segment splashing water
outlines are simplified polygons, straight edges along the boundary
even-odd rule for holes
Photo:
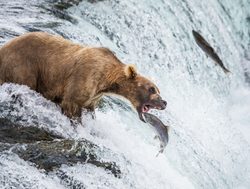
[[[140,73],[151,78],[159,87],[162,95],[168,102],[167,110],[155,112],[164,122],[171,126],[169,143],[164,153],[155,158],[158,151],[159,142],[153,139],[155,134],[149,126],[141,122],[134,111],[129,108],[127,103],[119,104],[108,98],[109,103],[106,107],[97,109],[96,114],[97,120],[87,119],[83,117],[84,127],[79,126],[76,131],[70,127],[70,121],[60,113],[60,109],[36,93],[23,86],[5,84],[0,87],[0,107],[10,103],[12,94],[20,94],[25,104],[24,108],[18,106],[11,112],[1,108],[0,117],[17,115],[30,124],[36,120],[40,126],[69,138],[85,138],[101,146],[108,147],[113,151],[126,157],[131,163],[120,162],[125,171],[120,179],[114,177],[100,168],[86,164],[79,164],[71,167],[63,166],[61,170],[78,182],[82,183],[81,187],[92,188],[136,188],[140,189],[181,188],[249,188],[250,184],[250,88],[245,82],[244,71],[249,65],[249,61],[245,55],[249,44],[249,10],[250,2],[245,0],[237,1],[223,1],[219,0],[205,1],[192,0],[188,1],[158,1],[148,0],[136,1],[132,0],[122,1],[117,0],[92,3],[85,1],[76,6],[71,7],[66,11],[76,22],[64,21],[49,14],[38,5],[44,1],[31,2],[24,5],[25,10],[30,6],[29,11],[16,13],[22,17],[15,21],[13,15],[6,14],[6,20],[1,21],[0,26],[20,34],[32,27],[53,33],[59,33],[75,42],[89,45],[109,47],[125,63],[132,63],[136,64]],[[71,188],[67,183],[61,183],[54,172],[47,175],[13,154],[1,153],[0,158],[0,180],[1,188],[16,187],[18,181],[22,181],[18,188]],[[204,54],[195,43],[192,34],[192,29],[200,31],[218,53],[226,66],[233,73],[227,75]],[[49,28],[44,27],[48,23],[54,22],[59,24]],[[119,158],[113,157],[114,161],[119,162]],[[22,170],[28,171],[32,174],[28,174]],[[3,41],[8,40],[8,35]]]

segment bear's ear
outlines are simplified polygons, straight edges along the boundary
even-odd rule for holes
[[[133,65],[129,64],[131,65],[126,65],[125,70],[125,74],[128,79],[134,79],[137,75],[137,73],[135,65]]]

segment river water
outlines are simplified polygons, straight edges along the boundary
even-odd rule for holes
[[[164,153],[156,157],[159,149],[159,141],[154,139],[154,130],[148,125],[140,121],[128,102],[120,102],[116,99],[106,98],[105,106],[96,109],[96,121],[83,117],[84,127],[80,126],[75,130],[70,126],[70,121],[60,113],[60,108],[24,86],[6,84],[0,87],[0,104],[11,102],[11,94],[18,94],[22,96],[25,106],[17,106],[11,111],[1,111],[0,116],[22,117],[22,122],[29,124],[36,122],[39,126],[60,134],[65,137],[77,139],[85,138],[100,146],[107,147],[116,153],[125,156],[128,162],[121,161],[116,156],[111,159],[121,165],[123,173],[121,178],[117,178],[100,168],[87,164],[79,164],[72,166],[63,166],[59,169],[70,175],[74,183],[80,183],[87,188],[105,188],[170,189],[185,188],[228,189],[246,189],[250,187],[250,89],[247,81],[250,68],[250,2],[246,0],[212,0],[208,1],[192,0],[158,0],[128,0],[84,1],[65,10],[65,15],[55,11],[50,5],[56,1],[46,0],[29,1],[25,0],[11,1],[0,0],[0,43],[2,44],[13,37],[29,31],[45,31],[55,34],[59,34],[77,43],[109,47],[125,63],[131,63],[136,65],[140,73],[150,78],[158,85],[162,95],[168,102],[168,108],[163,111],[151,111],[170,127],[170,141]],[[77,188],[78,185],[62,182],[54,172],[46,173],[28,162],[24,161],[14,154],[5,152],[0,154],[0,188]],[[192,35],[192,29],[199,31],[215,49],[231,73],[227,74],[200,50],[196,44]]]

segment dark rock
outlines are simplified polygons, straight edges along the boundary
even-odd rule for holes
[[[121,171],[119,167],[114,162],[103,160],[104,154],[112,154],[112,156],[116,155],[109,150],[110,149],[102,148],[84,139],[78,141],[71,139],[62,139],[62,137],[51,133],[42,129],[35,127],[26,127],[13,123],[7,119],[3,118],[0,118],[0,153],[7,150],[17,154],[21,158],[27,161],[34,163],[38,168],[43,169],[47,171],[52,171],[57,168],[59,168],[63,165],[72,165],[78,163],[89,163],[102,168],[111,173],[116,177],[120,177]]]
[[[96,3],[104,1],[105,0],[86,0],[91,3]]]
[[[66,20],[74,24],[77,24],[78,23],[76,19],[71,16],[68,12],[64,11],[64,9],[59,9],[54,5],[50,6],[52,7],[46,6],[40,6],[40,8],[42,8],[54,15],[56,17],[61,19]]]
[[[40,5],[39,7],[49,12],[55,16],[56,17],[61,19],[66,20],[74,24],[76,24],[78,23],[77,20],[66,11],[69,7],[80,5],[78,4],[84,0],[81,0],[47,0],[48,4],[44,5]],[[95,3],[100,2],[105,0],[85,0],[86,1],[91,3]],[[37,29],[36,27],[35,30]],[[28,31],[30,31],[29,29]]]
[[[48,132],[40,129],[36,127],[24,127],[17,124],[12,123],[10,120],[2,118],[0,118],[0,142],[5,143],[29,143],[39,141],[51,141],[55,139],[61,139],[62,137]]]
[[[75,189],[83,189],[87,188],[84,184],[76,179],[72,176],[65,172],[61,170],[58,170],[56,173],[56,174],[60,179],[61,181],[60,182],[64,184],[62,185],[65,185],[70,188]]]
[[[53,29],[58,27],[63,23],[57,22],[37,22],[35,23],[31,23],[22,25],[22,27],[26,30],[30,32],[36,32],[43,31],[47,29]]]
[[[120,177],[121,173],[120,169],[115,162],[111,162],[103,161],[99,155],[103,154],[106,151],[110,151],[107,149],[102,149],[96,145],[86,140],[77,141],[66,139],[59,139],[61,140],[48,141],[44,141],[22,145],[0,143],[0,152],[8,150],[16,154],[21,158],[27,161],[29,161],[37,165],[38,168],[43,169],[47,171],[52,171],[57,168],[64,164],[65,165],[72,165],[78,163],[89,163],[94,165],[98,167],[104,168],[105,170],[109,171],[116,177]]]
[[[53,5],[58,9],[62,10],[67,9],[72,6],[77,5],[83,0],[60,0]]]
[[[58,0],[53,2],[55,8],[59,9],[60,10],[64,10],[69,8],[75,5],[79,5],[80,2],[85,1],[83,0]],[[85,0],[86,1],[90,3],[97,3],[105,0]]]
[[[21,34],[14,31],[4,28],[1,28],[0,32],[1,30],[0,34],[0,38],[8,37],[12,38],[10,37],[15,37],[20,35]]]
[[[246,19],[247,23],[250,23],[250,17],[249,15]]]

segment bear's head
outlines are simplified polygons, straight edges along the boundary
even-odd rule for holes
[[[135,108],[137,111],[141,120],[144,121],[142,114],[149,111],[151,109],[157,109],[162,110],[166,108],[167,102],[161,98],[159,90],[155,84],[153,82],[146,78],[138,74],[134,66],[132,65],[126,65],[124,68],[124,77],[115,83],[115,93],[119,95],[123,96],[129,100]]]

